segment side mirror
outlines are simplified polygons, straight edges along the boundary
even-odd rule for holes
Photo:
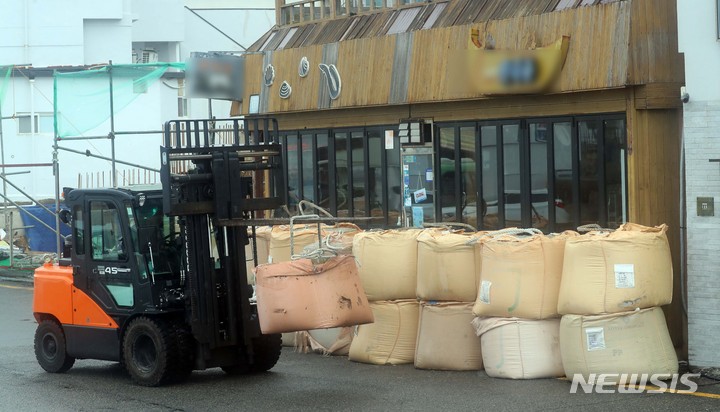
[[[66,224],[70,224],[72,217],[70,210],[66,209],[61,209],[58,214],[61,221]]]

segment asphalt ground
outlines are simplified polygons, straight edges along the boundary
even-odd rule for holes
[[[32,340],[36,325],[31,313],[32,289],[28,284],[0,281],[0,411],[80,411],[111,410],[134,411],[221,411],[253,410],[292,411],[296,410],[421,411],[454,410],[463,411],[544,411],[561,410],[584,411],[644,410],[663,411],[720,411],[720,382],[700,378],[698,394],[659,393],[625,394],[569,393],[570,384],[567,380],[551,379],[518,381],[489,378],[484,372],[449,372],[418,370],[411,365],[391,366],[375,366],[350,362],[347,358],[295,353],[292,349],[285,349],[278,364],[271,372],[260,375],[229,377],[218,369],[194,372],[189,380],[183,383],[159,388],[145,388],[134,385],[118,363],[86,360],[78,360],[67,374],[48,374],[39,367],[34,357]]]

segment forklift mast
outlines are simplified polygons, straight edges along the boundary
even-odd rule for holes
[[[185,284],[186,321],[190,325],[192,333],[204,353],[209,353],[218,348],[242,345],[252,349],[251,340],[261,335],[255,309],[250,303],[252,288],[247,284],[245,247],[248,243],[248,222],[263,211],[275,209],[286,203],[282,153],[276,120],[267,118],[241,119],[176,120],[165,123],[164,145],[161,149],[161,181],[163,189],[163,208],[166,215],[178,217],[182,241],[181,274]]]

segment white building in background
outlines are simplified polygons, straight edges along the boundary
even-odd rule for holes
[[[720,75],[720,0],[678,0],[679,47],[685,58],[686,88],[684,111],[684,141],[686,176],[685,203],[687,207],[687,294],[689,361],[691,365],[720,367],[720,354],[717,343],[720,339],[720,212],[716,203],[720,198]]]
[[[124,64],[139,62],[185,62],[191,52],[222,51],[241,52],[275,24],[274,0],[0,0],[0,65],[14,65],[24,67],[14,71],[2,107],[2,130],[5,164],[51,163],[52,159],[53,129],[53,69],[76,70],[109,63]],[[209,115],[208,101],[204,99],[185,99],[182,74],[169,72],[115,116],[115,131],[159,130],[165,121],[182,117],[204,118]],[[61,151],[59,156],[61,185],[70,187],[103,185],[110,186],[110,162]],[[118,136],[116,140],[116,158],[158,169],[161,135],[148,135]],[[11,176],[12,182],[36,198],[54,198],[54,181],[49,167],[31,168],[7,168],[6,173],[25,170],[31,173]],[[109,139],[62,142],[64,147],[110,157],[111,151]],[[158,177],[128,166],[116,165],[121,177],[118,184],[152,181]],[[230,111],[230,102],[214,100],[211,108],[213,116],[226,117]],[[87,132],[83,136],[103,136],[109,133],[111,125],[109,121]],[[8,187],[8,196],[15,201],[26,199],[17,191]]]

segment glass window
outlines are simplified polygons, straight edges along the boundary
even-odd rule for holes
[[[459,167],[461,171],[460,177],[461,183],[460,187],[462,222],[477,227],[477,213],[478,209],[477,198],[478,191],[476,177],[476,155],[475,149],[476,145],[475,126],[470,127],[459,127],[460,134],[459,138],[460,148],[460,160]]]
[[[455,167],[456,163],[455,158],[455,127],[442,127],[438,129],[438,136],[440,143],[440,169],[438,185],[441,211],[441,221],[455,221],[457,199],[456,194]]]
[[[502,228],[502,223],[499,218],[498,211],[498,201],[499,197],[498,184],[498,154],[497,147],[498,139],[496,126],[482,126],[481,128],[482,186],[482,198],[485,205],[485,212],[482,227],[486,229],[498,229]]]
[[[315,187],[315,175],[314,177],[315,166],[313,146],[313,134],[303,134],[301,140],[302,148],[301,152],[302,172],[302,198],[315,203],[315,195],[314,191]]]
[[[316,153],[317,159],[317,175],[318,179],[317,186],[318,194],[317,201],[318,205],[324,208],[328,208],[330,205],[330,181],[329,158],[328,135],[324,133],[316,135],[317,149]]]
[[[33,132],[32,128],[31,117],[28,113],[23,115],[17,115],[18,123],[18,133],[25,134],[29,134]],[[34,125],[36,132],[38,129],[38,120],[36,115],[34,121]]]
[[[287,165],[288,182],[287,182],[289,194],[288,201],[288,207],[292,212],[296,209],[298,201],[300,200],[300,186],[301,184],[299,175],[298,154],[298,137],[295,135],[287,135]]]
[[[553,169],[554,177],[555,203],[555,231],[558,232],[575,229],[574,201],[573,184],[573,164],[572,141],[572,126],[570,122],[553,123],[553,142],[554,162]]]
[[[599,161],[600,151],[599,142],[602,131],[602,122],[599,120],[578,121],[579,176],[580,182],[580,225],[595,224],[600,224],[599,207],[600,200],[599,191],[600,186],[599,177],[599,170],[600,166]]]
[[[519,125],[515,124],[502,126],[503,146],[504,193],[504,208],[505,226],[522,226],[521,184],[520,129]]]
[[[365,203],[367,192],[365,185],[366,170],[365,159],[365,145],[363,132],[352,132],[351,137],[352,153],[351,157],[352,167],[352,191],[353,215],[356,217],[362,217],[367,216],[367,212]]]
[[[625,142],[626,128],[624,120],[606,120],[604,126],[604,151],[605,167],[606,215],[607,226],[611,228],[616,228],[626,221],[626,213],[625,183],[626,179],[625,164]]]
[[[346,217],[350,216],[350,203],[352,199],[350,192],[352,188],[350,180],[349,156],[348,147],[348,133],[335,133],[335,140],[336,191],[337,213],[337,217]]]
[[[73,220],[75,243],[75,255],[85,255],[85,248],[84,221],[84,214],[81,206],[76,206],[74,209],[74,215]]]
[[[550,132],[548,123],[530,123],[529,128],[530,166],[531,202],[531,208],[532,224],[534,228],[548,229],[550,208],[548,186],[548,167],[547,163],[548,155],[547,146],[548,136]]]
[[[105,202],[94,201],[90,203],[91,207],[91,225],[92,255],[94,260],[121,261],[127,260],[125,240],[123,238],[123,234],[120,216],[119,212],[111,202]]]
[[[370,216],[375,217],[384,217],[384,203],[383,188],[384,174],[382,160],[383,141],[382,130],[368,130],[368,159],[369,161],[367,169],[368,177],[368,190],[367,190],[370,207]]]

